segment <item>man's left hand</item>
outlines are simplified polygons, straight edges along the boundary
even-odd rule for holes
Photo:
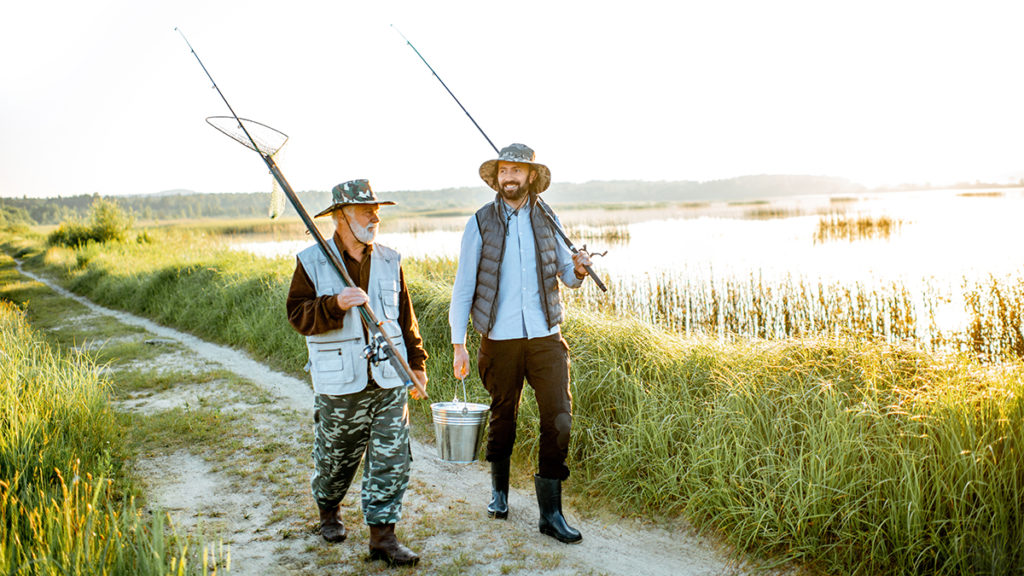
[[[413,370],[411,374],[418,382],[422,384],[424,390],[426,390],[428,379],[425,370]],[[410,395],[413,399],[418,400],[424,399],[426,397],[415,386],[410,389]]]
[[[584,247],[572,255],[572,257],[574,264],[574,272],[577,278],[584,279],[588,274],[586,267],[592,264],[590,255]]]

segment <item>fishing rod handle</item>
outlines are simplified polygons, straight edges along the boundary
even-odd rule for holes
[[[537,203],[548,220],[552,228],[561,239],[570,251],[574,254],[578,253],[578,250],[562,229],[545,203],[538,198]],[[607,292],[607,288],[590,265],[585,265],[585,269],[590,277],[591,277],[602,292]]]
[[[585,265],[585,268],[588,274],[593,280],[602,292],[607,292],[607,288],[606,286],[591,267],[590,265]]]

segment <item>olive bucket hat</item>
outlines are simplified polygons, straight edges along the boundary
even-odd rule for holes
[[[497,180],[497,166],[499,161],[514,162],[530,165],[537,173],[535,190],[538,194],[546,190],[550,184],[551,178],[550,171],[545,165],[534,162],[535,154],[531,148],[523,144],[514,143],[500,150],[498,159],[488,160],[480,166],[479,173],[484,182],[494,190],[500,192]]]
[[[337,185],[332,190],[332,204],[327,208],[313,217],[319,217],[330,213],[337,209],[350,205],[370,204],[385,205],[394,205],[396,202],[388,201],[383,201],[378,198],[371,188],[368,180],[362,179],[348,181]]]

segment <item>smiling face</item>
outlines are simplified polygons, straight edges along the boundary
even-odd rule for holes
[[[499,161],[497,165],[497,171],[496,178],[501,196],[507,201],[515,203],[522,199],[528,192],[528,184],[534,181],[536,174],[528,164],[515,162]]]

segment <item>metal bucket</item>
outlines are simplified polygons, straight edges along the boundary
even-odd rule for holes
[[[442,460],[456,463],[468,463],[476,460],[480,444],[484,436],[489,410],[488,405],[454,401],[434,403],[431,405],[438,455]]]

